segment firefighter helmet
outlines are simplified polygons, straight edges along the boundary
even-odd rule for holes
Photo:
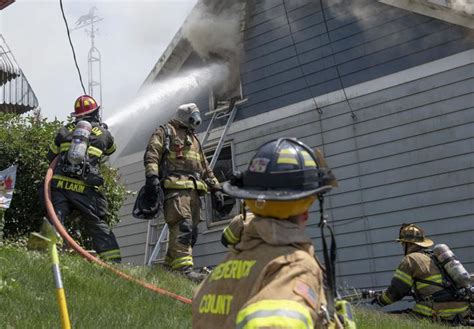
[[[399,234],[399,238],[395,240],[398,242],[412,243],[422,247],[429,247],[433,245],[433,241],[425,236],[423,230],[418,226],[414,224],[403,224],[400,229]]]
[[[182,123],[185,126],[191,129],[197,128],[202,122],[201,116],[200,115],[200,111],[196,104],[192,103],[183,104],[178,107],[176,112],[175,119]]]
[[[91,96],[85,95],[81,95],[83,96],[78,97],[75,102],[74,105],[74,112],[70,114],[74,117],[81,117],[91,113],[99,109],[100,106],[97,103]]]
[[[234,197],[244,199],[247,205],[255,214],[282,219],[304,213],[314,201],[317,194],[321,194],[331,189],[330,181],[335,178],[327,168],[321,168],[317,158],[308,146],[296,139],[290,138],[281,138],[262,145],[250,162],[247,170],[243,173],[235,173],[232,180],[223,184],[224,192]]]

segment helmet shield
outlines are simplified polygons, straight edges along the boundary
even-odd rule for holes
[[[241,176],[238,180],[224,183],[224,191],[228,194],[234,197],[246,199],[278,200],[280,201],[301,199],[315,194],[319,194],[330,190],[332,187],[329,183],[329,178],[335,179],[327,169],[321,168],[319,163],[312,150],[306,145],[296,139],[288,138],[282,138],[277,140],[267,143],[260,147],[256,154],[250,162],[248,168]]]
[[[191,129],[195,129],[203,122],[200,115],[200,111],[196,104],[192,103],[184,104],[179,106],[176,112],[175,119],[185,126]]]

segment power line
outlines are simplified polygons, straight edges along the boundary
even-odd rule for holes
[[[60,7],[63,19],[65,24],[69,42],[73,55],[74,62],[77,70],[82,89],[84,94],[88,94],[87,93],[85,89],[80,70],[78,65],[74,48],[70,35],[70,31],[68,25],[67,19],[66,19],[64,11],[63,6],[62,0],[59,0],[60,4]]]
[[[339,79],[344,96],[344,98],[350,110],[352,119],[355,121],[357,120],[357,117],[353,110],[351,105],[348,99],[344,85],[341,76],[336,60],[336,59],[333,46],[328,26],[324,9],[323,2],[324,1],[320,0],[321,11],[323,20],[328,37],[329,44],[334,61],[335,68]]]

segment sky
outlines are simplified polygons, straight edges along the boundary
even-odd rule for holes
[[[97,7],[96,15],[104,19],[98,25],[99,33],[95,40],[102,57],[102,69],[103,117],[106,119],[114,115],[114,110],[133,100],[143,82],[182,24],[197,1],[192,0],[63,0],[64,9],[70,29],[74,28],[79,17],[88,13],[92,5]],[[74,100],[83,93],[75,66],[58,0],[19,0],[0,12],[0,32],[4,37],[20,67],[23,71],[38,98],[43,116],[49,119],[57,118],[63,121],[73,110]],[[87,92],[87,57],[90,46],[90,38],[83,29],[73,31],[71,35],[85,87]]]

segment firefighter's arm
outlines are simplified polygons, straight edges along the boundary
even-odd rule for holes
[[[414,281],[412,276],[413,272],[413,263],[408,256],[405,256],[396,270],[392,278],[390,286],[379,296],[377,298],[378,303],[383,306],[391,304],[401,299],[406,296],[411,292]]]
[[[48,150],[47,157],[48,161],[51,162],[60,152],[60,133],[58,133],[55,138],[50,145]]]
[[[223,231],[221,238],[221,243],[226,247],[237,244],[241,239],[241,235],[243,230],[244,222],[243,215],[239,214],[233,218],[229,224]]]
[[[116,150],[116,144],[112,135],[108,130],[106,130],[108,138],[108,142],[105,150],[104,151],[104,155],[109,156],[113,154]]]
[[[154,133],[150,137],[144,157],[145,173],[147,177],[154,176],[159,176],[159,170],[160,170],[159,166],[161,159],[163,151],[164,145],[164,132],[161,127],[156,129]]]
[[[261,285],[261,290],[242,307],[237,314],[236,323],[237,328],[323,328],[321,315],[324,313],[325,300],[321,274],[316,272],[305,266],[291,263],[281,266],[272,262],[265,268],[266,276]]]
[[[212,170],[209,165],[204,153],[202,151],[203,163],[203,176],[204,180],[209,187],[210,187],[211,191],[219,191],[222,189],[218,180],[215,176]]]

